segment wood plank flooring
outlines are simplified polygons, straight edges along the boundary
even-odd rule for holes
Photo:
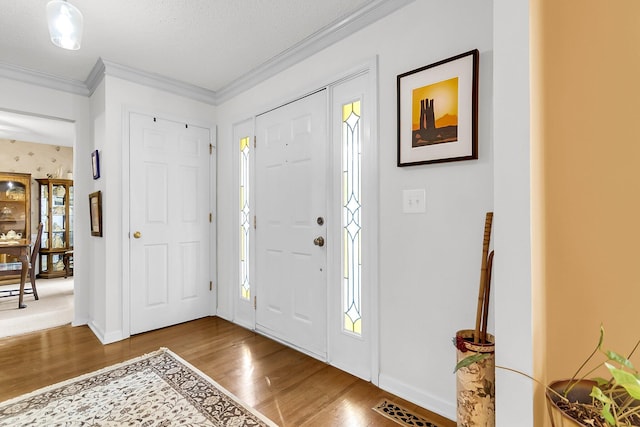
[[[248,404],[261,412],[281,426],[399,426],[370,409],[385,397],[442,427],[454,427],[455,423],[381,390],[371,384],[253,332],[217,317],[208,317],[202,319],[134,336],[129,339],[103,346],[88,328],[65,326],[19,336],[0,339],[0,402],[4,400],[165,347],[170,349],[208,375]]]

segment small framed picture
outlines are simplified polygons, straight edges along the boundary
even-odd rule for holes
[[[94,236],[102,237],[102,217],[101,194],[101,190],[93,193],[89,194],[90,210],[90,217],[91,235]]]
[[[398,152],[397,166],[406,166],[474,159],[478,159],[477,127],[478,75],[479,51],[476,49],[405,73],[397,76]]]
[[[98,150],[94,150],[91,155],[92,161],[92,166],[93,178],[94,180],[100,178],[100,169],[99,152]]]

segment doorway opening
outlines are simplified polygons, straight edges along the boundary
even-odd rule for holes
[[[8,130],[0,134],[0,172],[8,176],[26,176],[28,185],[7,195],[7,188],[0,196],[0,240],[21,235],[32,247],[37,238],[38,224],[43,223],[42,237],[33,270],[36,277],[36,287],[39,299],[35,300],[32,291],[26,290],[23,301],[27,308],[18,310],[19,269],[16,275],[6,274],[0,277],[0,337],[11,336],[71,323],[74,315],[73,240],[74,212],[73,169],[75,130],[73,122],[61,119],[47,118],[16,112],[0,111],[0,123]],[[13,260],[10,256],[0,254],[0,269],[10,269]],[[30,290],[29,278],[25,287]]]

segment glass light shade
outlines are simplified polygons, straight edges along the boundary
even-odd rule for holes
[[[47,3],[47,16],[48,24],[51,40],[53,44],[59,47],[70,50],[78,50],[80,47],[83,28],[83,17],[80,11],[76,7],[64,0],[52,0]]]

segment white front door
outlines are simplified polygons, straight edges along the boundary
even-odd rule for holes
[[[130,120],[130,333],[134,334],[199,318],[210,314],[210,239],[209,160],[210,129],[194,126],[131,112]]]
[[[326,199],[327,185],[326,153],[328,149],[326,122],[326,90],[322,90],[304,98],[256,117],[255,182],[256,212],[256,328],[274,337],[326,360],[326,306],[327,278],[326,274],[327,246],[319,241],[326,238]]]

